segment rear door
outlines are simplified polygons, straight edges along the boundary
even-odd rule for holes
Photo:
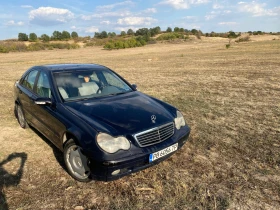
[[[38,79],[36,84],[35,85],[34,90],[34,94],[32,98],[33,102],[32,105],[32,109],[34,114],[33,118],[36,125],[36,128],[50,140],[57,146],[59,147],[61,146],[61,142],[60,138],[65,130],[66,129],[63,123],[62,123],[57,119],[58,117],[56,106],[56,103],[53,96],[53,91],[50,84],[51,82],[50,78],[47,72],[41,70],[38,76]],[[39,105],[35,103],[35,100],[39,98],[42,98],[51,99],[52,103],[51,105]]]

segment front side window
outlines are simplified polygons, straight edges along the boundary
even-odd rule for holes
[[[58,72],[54,73],[54,77],[56,82],[57,88],[61,96],[65,101],[72,100],[76,100],[101,97],[119,94],[122,94],[133,90],[120,78],[112,72],[108,70],[70,70],[66,72]]]
[[[47,74],[45,72],[41,72],[38,79],[37,85],[35,89],[35,91],[39,96],[44,97],[51,98],[51,93],[49,81]]]
[[[109,86],[113,86],[117,87],[121,89],[130,89],[127,84],[122,81],[119,77],[111,72],[104,72],[104,77],[105,77],[107,82]]]
[[[31,71],[28,75],[27,74],[23,81],[22,85],[27,88],[31,90],[33,90],[33,89],[37,75],[38,71],[37,70],[33,70],[35,71]]]

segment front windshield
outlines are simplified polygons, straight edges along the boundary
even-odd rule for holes
[[[111,71],[107,70],[68,70],[70,71],[56,72],[55,71],[54,76],[58,90],[61,96],[65,101],[74,100],[81,100],[90,98],[94,98],[107,96],[121,94],[132,91],[132,90],[124,81]]]

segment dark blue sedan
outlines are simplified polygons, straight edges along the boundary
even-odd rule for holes
[[[35,66],[26,71],[19,81],[15,82],[15,112],[20,126],[26,128],[29,124],[45,136],[64,153],[64,161],[70,175],[77,180],[85,182],[92,179],[108,181],[113,180],[156,164],[167,158],[184,145],[190,133],[190,128],[186,125],[182,114],[174,107],[157,99],[137,91],[136,85],[131,85],[116,73],[106,67],[93,64],[60,64],[54,65]]]

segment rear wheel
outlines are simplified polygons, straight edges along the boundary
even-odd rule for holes
[[[91,180],[90,177],[90,170],[88,166],[88,159],[82,152],[82,151],[81,147],[76,144],[73,139],[70,139],[66,144],[64,150],[64,160],[69,174],[75,179],[81,182],[88,182]]]
[[[22,128],[27,128],[29,127],[25,119],[23,111],[20,105],[16,104],[15,106],[16,114],[17,119],[19,123]]]

